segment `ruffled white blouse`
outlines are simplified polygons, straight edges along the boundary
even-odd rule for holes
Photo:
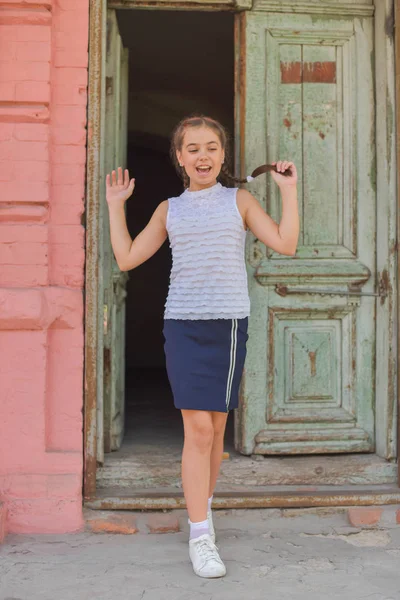
[[[219,183],[205,190],[195,191],[185,190],[180,196],[168,199],[167,228],[173,260],[168,294],[164,314],[164,319],[240,319],[250,315],[250,306],[245,259],[245,249],[246,233],[236,200],[237,188],[227,188]]]

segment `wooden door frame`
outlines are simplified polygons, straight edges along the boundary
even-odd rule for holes
[[[396,194],[396,162],[400,165],[400,135],[396,139],[395,120],[400,118],[400,107],[395,104],[394,58],[394,1],[396,5],[396,15],[400,15],[400,0],[375,0],[375,7],[370,4],[356,4],[340,0],[326,7],[302,1],[298,7],[288,0],[201,0],[150,0],[89,0],[89,72],[86,213],[85,342],[84,409],[84,472],[83,491],[85,499],[96,499],[97,450],[96,446],[98,371],[100,350],[98,334],[103,318],[98,292],[100,277],[99,264],[100,234],[100,200],[101,196],[104,123],[103,118],[104,94],[102,86],[105,52],[107,8],[136,9],[227,11],[239,13],[253,8],[258,11],[291,12],[322,14],[337,14],[338,9],[347,16],[360,16],[375,13],[375,76],[377,81],[376,100],[381,120],[387,124],[386,128],[376,128],[377,161],[376,166],[377,197],[390,197],[389,212],[381,218],[378,226],[381,232],[387,231],[389,242],[383,249],[378,250],[378,271],[383,284],[389,292],[387,306],[377,313],[377,327],[381,328],[383,341],[392,340],[391,348],[379,348],[388,358],[387,382],[393,380],[396,367],[398,375],[398,386],[389,385],[386,395],[393,399],[392,408],[377,434],[377,444],[387,456],[396,456],[396,429],[398,429],[397,392],[400,386],[400,366],[397,355],[397,342],[400,330],[400,316],[397,305],[398,281],[396,270],[398,256],[397,233],[398,198]],[[243,121],[245,94],[245,56],[238,67],[242,74],[241,83],[235,85],[238,102],[235,108],[235,120],[243,128]],[[236,131],[236,166],[240,169],[242,165],[243,131]],[[370,499],[352,496],[352,503],[385,503],[384,495],[379,494],[380,499],[373,495]],[[305,493],[295,506],[317,505]],[[235,33],[237,48],[243,44],[243,39],[238,37],[243,19],[238,19]],[[400,36],[396,36],[397,65],[400,65]],[[400,98],[400,73],[396,74],[397,98]],[[328,493],[334,506],[341,500],[332,493]],[[279,494],[281,505],[293,503]],[[391,494],[389,502],[400,501]],[[243,498],[239,498],[239,504],[244,507]],[[393,435],[387,436],[389,428]],[[381,386],[385,388],[384,377]]]
[[[399,236],[400,228],[400,174],[399,170],[400,164],[400,0],[394,0],[394,29],[395,51],[395,91],[396,121],[397,125],[396,132],[396,147],[397,171],[397,236]],[[397,369],[397,447],[398,469],[398,483],[400,488],[400,393],[400,352],[398,352]],[[397,243],[397,250],[395,253],[397,260],[397,289],[397,298],[400,299],[400,254],[399,243]],[[397,320],[397,341],[399,344],[400,336],[400,303],[398,303]]]
[[[396,181],[397,177],[396,118],[394,29],[394,0],[375,0],[375,55],[376,121],[375,131],[376,161],[377,233],[377,282],[379,290],[387,292],[387,297],[379,299],[376,305],[376,356],[380,358],[376,362],[376,402],[375,407],[376,417],[376,454],[393,460],[397,455],[398,403],[398,390],[396,374],[398,367],[398,355],[397,348],[399,336],[398,320],[397,267],[398,256],[397,239],[397,226],[398,202]],[[386,199],[383,214],[380,208],[380,198]]]

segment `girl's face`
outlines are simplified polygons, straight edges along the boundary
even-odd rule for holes
[[[215,185],[217,176],[219,175],[225,156],[219,137],[213,130],[205,126],[195,128],[190,126],[186,131],[184,137],[181,151],[177,151],[178,162],[183,166],[190,180],[190,190],[195,191]]]

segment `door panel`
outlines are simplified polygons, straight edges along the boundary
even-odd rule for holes
[[[296,257],[282,257],[249,236],[247,254],[252,311],[250,322],[250,341],[242,387],[242,401],[238,419],[237,447],[242,453],[289,454],[344,452],[369,452],[374,450],[374,392],[375,297],[349,295],[348,291],[375,292],[375,237],[376,233],[373,66],[367,58],[373,51],[373,19],[313,18],[307,15],[268,14],[255,12],[247,15],[242,34],[246,39],[246,58],[244,126],[245,133],[244,158],[246,174],[262,163],[282,159],[294,160],[299,172],[299,203],[301,230]],[[256,180],[249,188],[277,222],[281,217],[281,202],[278,187],[270,178]]]
[[[104,238],[102,264],[104,293],[104,453],[120,448],[124,432],[125,393],[125,302],[128,273],[120,271],[113,254],[111,245],[108,214],[104,214],[103,233]],[[109,173],[118,166],[126,167],[127,145],[128,89],[128,50],[123,47],[115,11],[108,9],[107,16],[106,87],[105,143],[104,172]]]

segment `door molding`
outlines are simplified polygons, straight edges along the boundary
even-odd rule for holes
[[[282,13],[315,14],[341,16],[373,16],[374,10],[373,0],[355,2],[357,1],[350,2],[347,0],[337,0],[328,4],[318,3],[314,1],[303,1],[293,2],[293,0],[254,0],[253,8],[255,11],[278,12]]]
[[[155,3],[154,0],[108,0],[108,8],[119,9],[153,9],[169,10],[224,11],[222,10],[230,11],[249,10],[252,8],[253,0],[157,0]]]
[[[88,127],[87,150],[86,206],[85,210],[86,222],[85,312],[85,355],[84,378],[84,470],[83,493],[85,498],[94,496],[96,488],[97,448],[97,431],[98,393],[101,387],[98,383],[98,373],[102,367],[103,355],[103,348],[99,341],[99,333],[103,318],[99,289],[101,285],[101,278],[99,268],[99,250],[101,246],[102,224],[100,217],[100,204],[102,177],[104,121],[103,123],[105,96],[102,82],[105,66],[107,0],[89,0],[89,54],[88,77]]]
[[[345,0],[337,0],[326,5],[313,1],[273,0],[155,0],[112,0],[108,0],[108,8],[121,9],[140,9],[144,8],[170,10],[196,10],[219,11],[224,10],[237,11],[248,10],[289,13],[333,15],[338,16],[373,16],[375,7],[372,0],[355,0],[351,1]]]

